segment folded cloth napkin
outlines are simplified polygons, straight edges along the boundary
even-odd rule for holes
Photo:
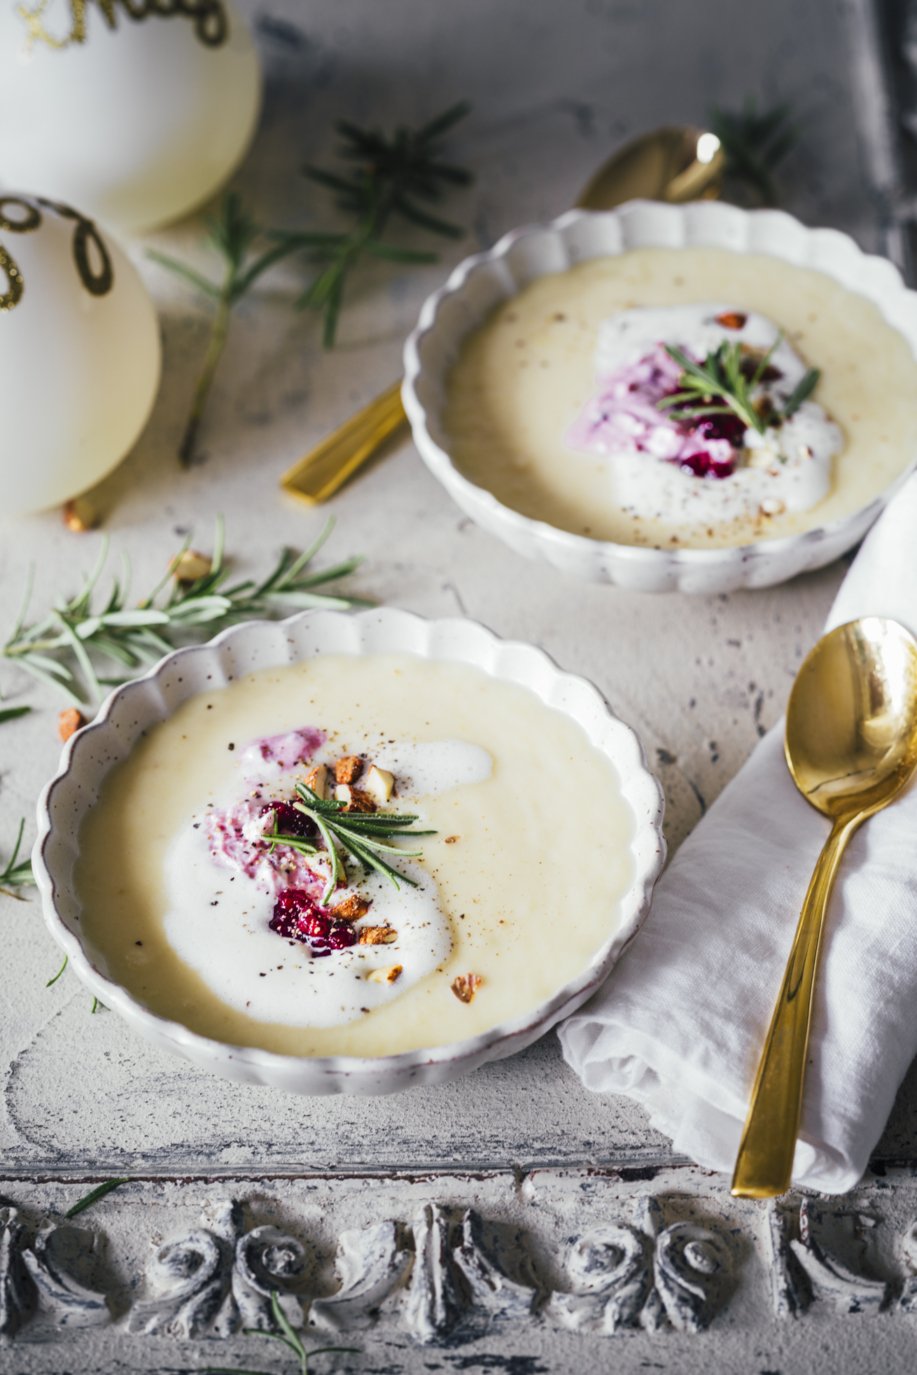
[[[661,879],[644,926],[603,987],[559,1032],[565,1058],[591,1090],[628,1094],[646,1107],[654,1125],[673,1138],[674,1147],[707,1168],[732,1171],[756,1068],[810,875],[830,825],[796,790],[784,762],[782,721],[765,738],[679,850]],[[793,1168],[793,1183],[834,1194],[855,1186],[890,1113],[898,1086],[917,1051],[917,787],[911,787],[895,803],[865,823],[848,845],[829,910],[818,979],[801,1127]],[[917,476],[904,485],[866,540],[831,609],[828,628],[867,613],[893,617],[917,634]]]

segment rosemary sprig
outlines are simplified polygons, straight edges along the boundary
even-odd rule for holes
[[[708,415],[733,413],[748,427],[763,435],[769,426],[778,425],[791,417],[813,391],[820,377],[819,369],[809,369],[781,408],[774,406],[762,411],[756,407],[754,392],[764,377],[770,360],[783,336],[778,335],[769,349],[760,355],[752,369],[748,364],[749,356],[738,341],[723,341],[698,364],[681,349],[672,345],[664,345],[666,353],[683,368],[675,392],[660,399],[656,404],[661,410],[677,406],[680,417],[693,419]]]
[[[417,881],[393,867],[384,856],[390,854],[406,858],[421,858],[422,850],[408,851],[390,843],[393,838],[405,836],[417,837],[437,834],[433,830],[420,831],[411,829],[419,817],[415,814],[347,811],[345,804],[335,799],[322,799],[307,785],[298,782],[296,789],[300,800],[293,803],[294,807],[314,823],[324,843],[331,865],[329,877],[322,895],[322,902],[327,903],[339,882],[346,878],[338,847],[358,861],[365,870],[373,869],[387,877],[397,889],[402,881],[416,888]],[[302,838],[277,832],[276,815],[273,830],[265,836],[271,853],[278,843],[306,854],[318,853],[317,847]]]
[[[299,1362],[299,1375],[309,1375],[309,1360],[314,1356],[331,1353],[348,1354],[359,1354],[359,1348],[329,1346],[307,1350],[298,1332],[294,1329],[283,1311],[277,1290],[271,1290],[271,1303],[272,1315],[279,1330],[272,1332],[249,1328],[243,1329],[246,1336],[264,1337],[280,1342],[293,1352]],[[204,1375],[269,1375],[266,1372],[234,1367],[207,1367]]]
[[[147,255],[161,266],[185,279],[216,304],[205,358],[194,391],[190,411],[179,447],[179,459],[186,466],[192,462],[198,433],[211,387],[228,338],[232,312],[236,305],[268,268],[292,251],[292,246],[280,240],[257,252],[252,251],[258,240],[264,237],[262,229],[247,212],[236,194],[232,192],[223,199],[214,217],[207,221],[207,243],[222,261],[223,269],[220,281],[211,281],[188,265],[158,250],[149,250]]]
[[[432,233],[448,237],[461,237],[462,229],[428,208],[441,200],[446,188],[470,184],[471,172],[442,159],[443,137],[469,112],[470,106],[462,100],[416,130],[400,127],[390,136],[374,130],[363,129],[344,119],[335,126],[341,137],[340,157],[351,166],[333,172],[311,166],[304,168],[306,176],[335,194],[338,206],[353,221],[351,227],[339,233],[301,232],[275,234],[279,244],[289,249],[306,249],[309,261],[321,268],[296,305],[320,312],[323,318],[323,341],[326,348],[333,348],[346,285],[356,265],[367,256],[403,263],[430,263],[439,255],[384,242],[391,220],[399,218]]]
[[[107,1180],[82,1197],[66,1211],[64,1215],[68,1220],[77,1216],[98,1201],[126,1183],[130,1182],[128,1177],[121,1177]]]
[[[710,128],[719,138],[726,157],[726,176],[749,187],[763,205],[776,205],[780,199],[774,173],[799,140],[799,127],[791,107],[784,103],[759,112],[755,101],[749,98],[741,110],[735,111],[714,108],[709,115]]]
[[[4,867],[0,872],[0,893],[24,901],[21,894],[13,890],[17,888],[33,885],[34,881],[30,858],[18,860],[25,826],[25,818],[21,818],[14,847]]]
[[[330,520],[313,543],[300,553],[284,548],[272,570],[261,580],[248,578],[232,582],[226,562],[222,521],[218,517],[209,571],[190,581],[180,580],[181,560],[190,547],[190,538],[171,562],[164,577],[146,598],[130,604],[127,573],[114,577],[107,596],[95,596],[108,556],[108,543],[104,540],[96,564],[74,596],[55,605],[48,614],[31,624],[26,623],[30,586],[13,630],[0,651],[1,656],[79,702],[99,699],[104,685],[120,682],[206,626],[207,634],[232,621],[318,607],[345,609],[366,604],[364,599],[321,590],[353,572],[362,561],[354,557],[315,571],[310,566],[334,528]],[[90,652],[115,664],[116,676],[103,678],[98,676]]]

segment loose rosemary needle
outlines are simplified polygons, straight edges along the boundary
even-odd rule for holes
[[[0,873],[0,893],[22,900],[22,895],[14,890],[18,888],[33,885],[34,881],[30,858],[18,860],[25,826],[25,819],[21,818],[15,842],[9,858]]]

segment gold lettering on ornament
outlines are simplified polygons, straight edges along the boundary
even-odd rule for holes
[[[91,295],[100,296],[107,294],[113,286],[114,276],[111,260],[106,246],[93,222],[67,205],[42,198],[30,198],[3,196],[0,200],[0,232],[18,234],[36,231],[42,223],[42,208],[75,223],[72,248],[74,262],[80,281]],[[5,279],[6,287],[0,291],[0,313],[12,310],[21,300],[25,287],[23,276],[11,253],[0,242],[0,285]]]
[[[117,30],[119,12],[132,21],[139,22],[151,17],[166,18],[182,18],[190,22],[195,36],[204,46],[220,47],[228,37],[229,23],[223,0],[65,0],[68,27],[54,34],[46,25],[49,9],[56,4],[56,0],[22,0],[16,7],[16,13],[26,26],[26,53],[30,52],[37,43],[54,50],[61,50],[87,41],[87,14],[90,4],[96,5],[109,29]]]

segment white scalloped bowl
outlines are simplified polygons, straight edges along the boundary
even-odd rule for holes
[[[251,622],[229,629],[208,644],[175,651],[144,676],[113,691],[93,722],[75,735],[64,749],[59,771],[42,793],[38,806],[38,834],[32,858],[46,923],[78,976],[101,1001],[154,1043],[220,1075],[300,1093],[387,1093],[417,1084],[442,1082],[525,1048],[562,1018],[574,1011],[602,982],[639,926],[664,859],[661,789],[647,769],[640,743],[631,729],[616,718],[595,688],[583,679],[561,671],[542,650],[517,642],[501,640],[478,623],[460,619],[429,621],[403,611],[380,609],[349,615],[338,612],[304,612],[281,622]],[[622,899],[616,928],[576,979],[527,1016],[495,1026],[474,1038],[446,1046],[380,1057],[300,1057],[218,1042],[150,1012],[122,985],[112,980],[81,938],[81,901],[73,880],[81,825],[109,771],[127,756],[145,730],[168,718],[183,701],[255,670],[295,663],[326,653],[347,654],[400,653],[473,665],[500,679],[528,687],[546,704],[576,721],[617,770],[623,796],[635,817],[632,882]]]
[[[832,229],[811,229],[783,211],[747,211],[717,202],[677,206],[635,200],[609,212],[571,211],[548,223],[525,226],[508,232],[491,250],[471,256],[456,267],[442,288],[428,298],[405,345],[403,399],[417,448],[428,468],[467,515],[517,552],[583,578],[639,591],[713,593],[772,585],[826,565],[857,544],[917,463],[916,453],[889,487],[852,515],[796,535],[725,549],[655,549],[587,538],[521,514],[466,477],[452,462],[442,419],[447,377],[464,339],[498,307],[533,280],[589,260],[639,248],[699,246],[768,254],[792,264],[817,269],[876,304],[886,321],[904,336],[917,358],[917,293],[906,288],[897,269],[886,259],[864,253],[848,235]]]

